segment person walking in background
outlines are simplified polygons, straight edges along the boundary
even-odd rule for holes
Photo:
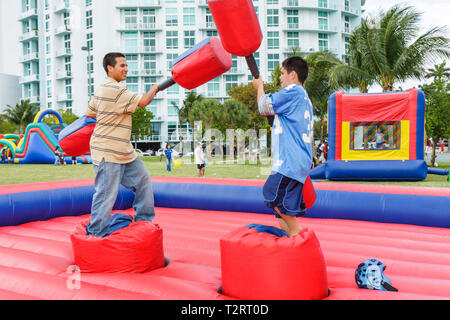
[[[166,150],[164,151],[166,159],[166,168],[167,172],[171,172],[172,153],[173,150],[172,150],[170,145],[168,143]]]
[[[197,145],[194,151],[194,159],[195,163],[197,166],[197,171],[198,177],[204,177],[206,165],[205,157],[202,148],[202,144],[201,142],[197,142]]]

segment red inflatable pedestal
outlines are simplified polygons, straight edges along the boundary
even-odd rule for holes
[[[74,264],[78,266],[82,272],[91,272],[95,273],[108,272],[122,273],[123,272],[144,272],[163,267],[164,265],[163,238],[162,230],[158,225],[145,221],[139,221],[130,223],[127,227],[120,229],[103,238],[90,235],[86,235],[86,225],[90,222],[88,219],[77,226],[71,235],[71,239],[74,256]]]
[[[314,232],[305,227],[299,235],[290,237],[284,236],[280,237],[245,226],[237,229],[224,236],[220,241],[222,277],[222,293],[227,296],[240,299],[251,300],[316,300],[325,298],[328,294],[328,284],[325,261],[319,242]]]

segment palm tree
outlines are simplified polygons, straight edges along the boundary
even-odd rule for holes
[[[206,131],[210,130],[215,122],[220,118],[221,114],[222,105],[217,99],[203,98],[205,99],[198,100],[194,102],[190,111],[190,115],[189,116],[192,122],[200,120],[204,122]],[[210,157],[211,153],[211,148],[210,143],[211,145],[210,137],[208,137],[206,143],[207,141],[207,156]]]
[[[8,104],[5,110],[4,115],[7,120],[20,126],[20,133],[25,133],[26,128],[28,124],[34,121],[34,118],[39,111],[40,110],[39,106],[35,105],[36,104],[31,104],[29,99],[25,100],[22,100],[17,104],[13,107]]]
[[[450,78],[450,68],[446,68],[446,61],[444,61],[439,65],[434,64],[434,68],[430,68],[427,70],[428,72],[425,76],[425,78],[433,78],[438,82],[442,80],[444,78]]]
[[[314,115],[320,119],[321,125],[320,138],[323,143],[325,136],[324,128],[325,130],[325,121],[327,117],[328,109],[328,97],[334,92],[339,89],[334,83],[330,82],[329,73],[331,68],[332,68],[336,65],[341,64],[340,60],[333,54],[324,50],[323,52],[318,52],[312,53],[306,58],[309,68],[309,75],[304,85],[313,105],[314,111]]]
[[[331,74],[332,82],[352,86],[359,82],[359,88],[361,92],[367,92],[367,87],[374,82],[380,85],[384,92],[393,91],[395,83],[413,79],[421,79],[426,72],[424,66],[438,58],[450,58],[450,40],[444,36],[445,27],[435,27],[418,36],[420,30],[419,21],[422,14],[416,11],[411,6],[403,7],[397,4],[385,13],[381,13],[378,17],[366,19],[353,33],[349,43],[350,47],[350,65],[336,65]]]
[[[228,129],[245,128],[249,124],[250,120],[250,116],[248,111],[243,104],[233,99],[227,99],[220,110],[220,117],[224,123],[226,123]]]

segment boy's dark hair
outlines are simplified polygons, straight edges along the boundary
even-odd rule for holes
[[[103,66],[106,73],[108,74],[108,71],[107,66],[110,66],[115,67],[116,63],[116,59],[117,57],[121,57],[125,58],[125,57],[122,53],[116,52],[111,52],[107,54],[106,54],[103,60]]]
[[[307,80],[309,70],[307,62],[302,58],[298,56],[293,56],[286,59],[282,62],[282,67],[289,73],[293,71],[297,72],[298,80],[302,83],[303,83]]]

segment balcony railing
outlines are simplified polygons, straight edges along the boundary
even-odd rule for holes
[[[34,52],[26,54],[25,54],[20,58],[21,62],[26,62],[34,60],[38,60],[39,59],[39,55],[38,52]]]

